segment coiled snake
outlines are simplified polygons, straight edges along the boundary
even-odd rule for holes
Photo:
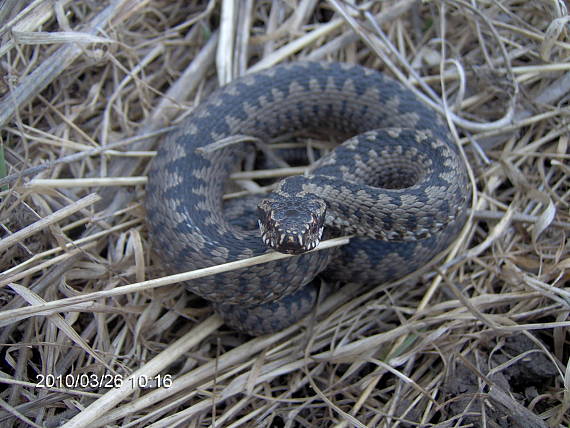
[[[396,279],[420,268],[452,243],[464,222],[470,193],[465,167],[441,118],[400,84],[377,72],[360,66],[337,63],[301,62],[278,66],[240,78],[220,89],[194,110],[188,119],[162,143],[149,171],[146,204],[151,235],[162,259],[170,270],[180,272],[259,255],[269,251],[267,244],[283,252],[298,253],[314,247],[320,238],[323,224],[332,234],[356,234],[351,243],[336,250],[314,251],[286,259],[192,281],[186,284],[189,289],[213,302],[230,326],[251,334],[261,334],[281,329],[303,317],[311,309],[316,293],[305,285],[321,271],[337,280],[376,283]],[[316,162],[308,175],[292,177],[281,182],[277,190],[260,204],[260,231],[248,231],[232,226],[223,215],[222,197],[226,181],[247,151],[248,143],[231,144],[213,151],[196,150],[232,135],[247,135],[270,143],[277,135],[303,132],[322,135],[355,136]]]

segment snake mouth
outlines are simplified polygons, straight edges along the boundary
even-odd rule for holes
[[[324,221],[326,210],[326,205],[323,201],[312,198],[287,198],[282,200],[268,199],[262,201],[259,205],[259,226],[262,240],[264,244],[279,252],[287,254],[301,254],[317,247],[321,240],[324,228]]]
[[[278,230],[276,234],[272,233],[266,229],[264,225],[259,220],[259,224],[262,240],[264,244],[279,252],[287,254],[293,254],[295,255],[304,253],[317,247],[321,240],[324,228],[321,226],[316,234],[311,234],[295,233],[290,231]]]

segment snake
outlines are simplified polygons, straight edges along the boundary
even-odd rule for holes
[[[443,118],[405,86],[383,73],[360,65],[337,62],[300,61],[282,64],[240,77],[216,90],[195,108],[182,123],[161,142],[149,168],[145,203],[151,240],[164,268],[172,272],[184,272],[279,251],[294,256],[187,281],[183,284],[188,290],[211,302],[230,328],[252,335],[272,333],[298,322],[313,310],[317,297],[314,279],[318,276],[339,283],[382,284],[416,272],[449,247],[465,224],[470,195],[467,168]],[[251,149],[253,141],[261,141],[269,147],[283,135],[308,135],[335,140],[337,145],[309,167],[306,173],[285,178],[257,205],[259,228],[252,230],[235,226],[224,213],[224,196],[232,173],[240,168]],[[333,249],[315,250],[323,238],[351,235],[349,244]]]

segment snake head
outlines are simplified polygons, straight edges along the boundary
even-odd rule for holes
[[[326,205],[324,201],[313,197],[290,197],[292,198],[268,199],[263,200],[258,204],[259,226],[262,240],[266,245],[279,252],[289,254],[300,254],[313,249],[318,245],[323,233],[326,210]]]

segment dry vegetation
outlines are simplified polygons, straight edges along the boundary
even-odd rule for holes
[[[0,182],[1,387],[0,422],[7,426],[277,426],[568,427],[570,423],[569,271],[570,193],[568,97],[570,90],[568,18],[563,0],[397,0],[363,2],[295,0],[269,1],[227,1],[81,0],[35,1],[5,0],[0,11],[0,120],[5,176]],[[384,71],[403,81],[446,115],[457,141],[465,151],[475,188],[471,219],[447,258],[417,279],[371,287],[346,286],[321,303],[314,317],[277,334],[253,339],[237,335],[223,325],[207,303],[178,286],[181,276],[167,277],[148,239],[143,205],[146,168],[164,134],[220,84],[246,72],[299,58],[351,61]],[[93,379],[108,379],[122,377],[122,387],[97,387]],[[211,273],[201,271],[185,274],[185,278]],[[37,387],[44,375],[49,387]]]

